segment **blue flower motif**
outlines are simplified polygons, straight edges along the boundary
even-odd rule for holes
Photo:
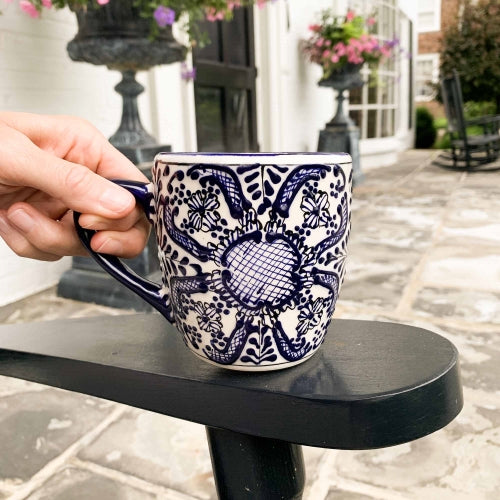
[[[214,333],[221,332],[222,324],[220,320],[221,316],[214,307],[207,303],[197,302],[194,306],[194,310],[197,314],[197,321],[200,328],[204,331]]]
[[[297,330],[298,335],[301,336],[311,329],[317,326],[321,318],[322,313],[324,306],[324,300],[321,298],[317,298],[312,304],[308,304],[303,308],[299,314],[299,324]]]
[[[315,228],[324,226],[328,223],[329,213],[328,211],[329,207],[329,203],[327,193],[321,191],[316,193],[310,192],[306,193],[302,200],[300,208],[301,208],[304,214],[304,227]]]
[[[221,206],[216,195],[206,191],[198,190],[188,199],[187,204],[189,208],[188,212],[189,222],[190,226],[196,230],[200,230],[204,232],[214,231],[217,227],[217,223],[220,218],[220,214],[215,210]]]

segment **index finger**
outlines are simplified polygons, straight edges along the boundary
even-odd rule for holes
[[[93,172],[87,167],[58,158],[38,148],[19,132],[20,138],[8,138],[9,147],[2,150],[3,160],[8,167],[7,172],[2,174],[3,181],[13,186],[27,186],[38,189],[63,202],[67,207],[81,212],[92,213],[108,218],[120,218],[132,211],[135,205],[135,199],[129,192],[101,176]]]

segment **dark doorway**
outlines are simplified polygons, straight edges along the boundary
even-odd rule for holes
[[[204,47],[193,51],[194,64],[196,68],[195,95],[197,138],[199,151],[230,152],[258,151],[256,117],[256,102],[255,83],[257,71],[255,67],[253,13],[251,8],[240,8],[235,10],[233,21],[203,22],[199,27],[208,34],[211,43]]]

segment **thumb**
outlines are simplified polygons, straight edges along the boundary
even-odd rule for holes
[[[132,211],[135,205],[135,200],[132,194],[84,166],[54,156],[49,153],[39,149],[35,146],[30,152],[30,158],[25,163],[16,176],[16,180],[19,184],[32,187],[40,190],[63,202],[68,208],[84,213],[89,213],[112,219],[123,217]]]

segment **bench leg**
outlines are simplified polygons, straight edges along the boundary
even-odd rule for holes
[[[301,446],[283,441],[252,436],[211,427],[207,427],[207,434],[217,492],[220,500],[301,500],[305,482],[305,471]]]

